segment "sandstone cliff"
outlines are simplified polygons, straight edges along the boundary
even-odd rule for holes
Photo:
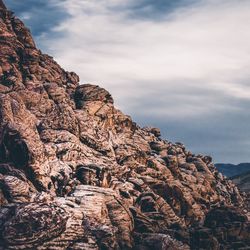
[[[244,202],[237,188],[216,171],[210,156],[195,155],[189,151],[180,143],[175,144],[161,138],[159,129],[153,128],[140,128],[131,118],[115,108],[113,99],[109,93],[99,86],[87,84],[79,84],[79,77],[74,73],[65,71],[49,56],[37,49],[29,31],[0,1],[0,206],[0,249],[190,249],[231,249],[235,247],[246,247],[249,239],[249,225],[244,214]]]

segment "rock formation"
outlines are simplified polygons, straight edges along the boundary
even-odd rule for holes
[[[65,71],[49,56],[37,49],[29,31],[19,19],[0,2],[0,206],[0,249],[144,249],[231,249],[235,247],[246,247],[249,243],[249,225],[244,210],[244,202],[238,190],[231,181],[226,180],[215,168],[209,156],[195,155],[189,151],[180,143],[175,144],[161,138],[159,129],[153,128],[141,128],[119,110],[115,108],[113,99],[109,93],[99,86],[87,84],[79,84],[79,77],[74,73]]]

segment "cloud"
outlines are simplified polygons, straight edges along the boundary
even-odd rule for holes
[[[62,1],[54,0],[53,3],[59,13],[65,13],[64,19],[59,15],[59,22],[50,27],[50,31],[39,37],[40,44],[65,68],[76,72],[80,75],[82,83],[96,83],[106,88],[112,93],[119,108],[130,115],[141,124],[153,124],[162,128],[163,134],[172,140],[182,141],[196,152],[201,152],[214,155],[216,161],[226,161],[237,162],[250,160],[249,144],[245,143],[250,140],[249,128],[244,124],[249,124],[250,118],[246,117],[250,104],[250,33],[249,29],[250,17],[250,2],[246,0],[179,0],[175,1],[149,0],[68,0]]]
[[[56,0],[35,0],[37,1],[29,0],[4,0],[8,8],[15,12],[16,15],[30,28],[35,39],[39,47],[46,49],[43,45],[42,39],[42,37],[47,37],[48,33],[52,37],[56,36],[58,39],[59,35],[49,31],[54,27],[57,26],[61,21],[65,21],[67,19],[68,15],[66,11],[59,6],[65,1],[63,0],[58,1]]]

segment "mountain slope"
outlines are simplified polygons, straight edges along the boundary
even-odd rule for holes
[[[237,165],[232,164],[218,163],[219,164],[215,164],[215,165],[219,172],[220,172],[224,175],[228,177],[231,177],[242,174],[246,172],[250,171],[250,163],[241,163]]]
[[[50,56],[43,54],[36,47],[29,30],[0,2],[0,173],[0,246],[4,249],[166,249],[217,249],[221,246],[229,248],[235,243],[246,247],[249,234],[247,220],[243,212],[244,202],[237,188],[218,173],[209,156],[195,155],[189,151],[181,143],[175,144],[160,138],[160,131],[155,128],[140,128],[131,118],[115,108],[113,99],[107,91],[95,85],[80,85],[78,76],[74,73],[64,71]]]
[[[250,194],[250,171],[246,172],[245,172],[242,174],[237,175],[232,177],[231,180],[238,186],[240,190],[244,192],[249,192]]]
[[[240,190],[240,191],[245,193],[245,202],[247,205],[249,211],[250,205],[250,171],[246,172],[242,173],[244,174],[237,175],[230,178]]]

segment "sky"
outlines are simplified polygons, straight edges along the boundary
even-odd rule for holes
[[[162,137],[174,142],[182,142],[191,151],[212,156],[215,162],[237,163],[250,161],[250,31],[249,27],[250,19],[250,0],[87,0],[5,0],[6,5],[20,17],[31,30],[37,45],[43,52],[51,54],[59,64],[67,70],[76,72],[81,77],[81,83],[90,83],[97,84],[107,89],[115,99],[116,106],[129,115],[141,126],[155,126],[161,129]]]

